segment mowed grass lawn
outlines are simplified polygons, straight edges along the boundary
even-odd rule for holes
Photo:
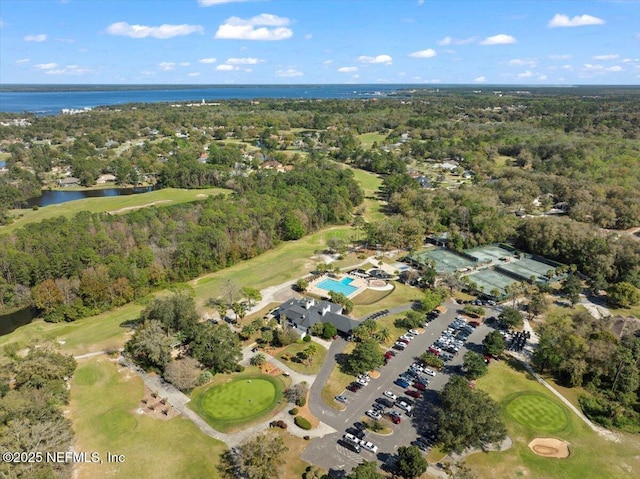
[[[284,386],[280,379],[265,375],[249,374],[244,374],[234,377],[226,383],[211,385],[196,389],[192,395],[192,400],[187,406],[196,412],[214,428],[222,432],[226,432],[234,428],[254,422],[269,415],[282,402]]]
[[[122,213],[136,209],[155,205],[159,207],[201,200],[209,196],[220,194],[229,194],[231,190],[220,188],[198,189],[185,189],[168,188],[140,194],[97,198],[88,198],[40,208],[36,210],[27,209],[21,210],[13,210],[12,214],[15,218],[19,214],[12,224],[0,227],[0,235],[8,233],[27,224],[61,216],[70,218],[81,211]]]
[[[285,360],[284,357],[289,354],[293,359],[300,352],[305,350],[311,343],[307,343],[302,341],[291,344],[281,351],[276,357],[279,360],[284,364],[293,370],[300,373],[313,375],[318,373],[323,363],[327,353],[326,348],[318,343],[314,342],[313,343],[316,347],[316,351],[312,358],[308,359],[306,364],[292,360]]]
[[[514,443],[512,448],[503,452],[479,453],[466,457],[465,462],[477,475],[478,479],[513,478],[526,477],[540,479],[584,479],[611,479],[640,477],[640,440],[637,435],[621,434],[621,441],[617,443],[603,438],[593,431],[574,413],[566,408],[552,393],[516,365],[512,367],[505,361],[490,363],[489,374],[477,381],[477,387],[487,392],[500,404],[509,435]],[[571,455],[565,459],[545,458],[532,453],[527,444],[536,437],[553,437],[570,442]]]
[[[358,295],[354,299],[355,306],[353,310],[353,316],[360,318],[375,312],[393,307],[420,300],[422,296],[421,290],[399,283],[394,283],[395,288],[392,293],[381,298],[379,301],[366,304],[358,304]]]
[[[82,463],[77,466],[77,479],[89,479],[111,477],[150,479],[175,477],[202,478],[218,478],[217,466],[219,455],[226,449],[226,445],[202,433],[191,421],[180,416],[167,420],[155,419],[136,412],[144,390],[142,381],[128,370],[119,371],[117,365],[104,356],[80,360],[72,382],[69,416],[73,423],[76,438],[74,450],[84,452],[95,451],[100,453],[103,464]],[[125,455],[125,461],[121,463],[106,463],[106,453]]]

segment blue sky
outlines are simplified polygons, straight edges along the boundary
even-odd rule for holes
[[[163,1],[147,0],[0,0],[0,83],[217,84],[328,83],[526,84],[531,85],[584,84],[640,84],[640,0],[563,1],[475,0],[167,0]]]

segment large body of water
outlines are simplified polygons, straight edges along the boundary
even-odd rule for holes
[[[62,109],[79,109],[130,103],[178,102],[192,101],[196,102],[235,99],[283,98],[290,99],[328,99],[381,97],[404,90],[416,88],[416,85],[257,85],[184,87],[168,86],[53,86],[49,87],[39,86],[16,85],[12,92],[6,85],[0,92],[0,112],[31,112],[44,115],[60,114]]]
[[[89,190],[43,190],[40,197],[28,199],[26,207],[30,208],[36,206],[41,207],[58,204],[88,198],[92,198],[109,197],[144,193],[152,191],[153,187],[138,187],[134,188],[130,187],[128,188],[112,188]]]

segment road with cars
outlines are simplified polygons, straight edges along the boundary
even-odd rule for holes
[[[384,409],[393,410],[402,418],[400,424],[394,424],[387,416],[380,419],[393,430],[390,435],[381,435],[365,430],[363,440],[377,446],[376,454],[361,447],[358,454],[343,436],[357,431],[354,425],[362,420],[379,398],[385,398],[384,392],[389,391],[400,398],[407,397],[406,390],[393,383],[402,374],[438,339],[459,314],[457,310],[463,307],[450,300],[443,305],[448,309],[432,321],[412,340],[380,369],[380,377],[371,380],[357,392],[346,390],[339,394],[347,399],[341,406],[345,407],[345,411],[339,411],[324,405],[320,396],[320,391],[335,363],[334,353],[343,351],[344,344],[334,344],[319,375],[323,380],[314,384],[318,389],[312,388],[310,406],[312,413],[322,421],[335,428],[338,432],[313,440],[303,453],[302,459],[327,469],[348,471],[364,460],[376,460],[382,464],[395,454],[398,447],[409,445],[418,438],[435,434],[435,422],[437,394],[444,386],[452,373],[461,369],[463,355],[469,350],[482,352],[482,340],[492,329],[482,323],[474,329],[453,359],[447,362],[444,370],[434,377],[424,374],[420,375],[429,381],[420,399],[408,398],[415,401],[410,416],[398,407]],[[487,305],[487,316],[497,316],[500,310]]]

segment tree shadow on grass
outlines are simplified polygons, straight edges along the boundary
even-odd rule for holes
[[[505,361],[508,366],[513,370],[517,372],[525,374],[525,377],[529,380],[538,381],[531,373],[523,363],[519,360],[512,357],[507,357]]]

